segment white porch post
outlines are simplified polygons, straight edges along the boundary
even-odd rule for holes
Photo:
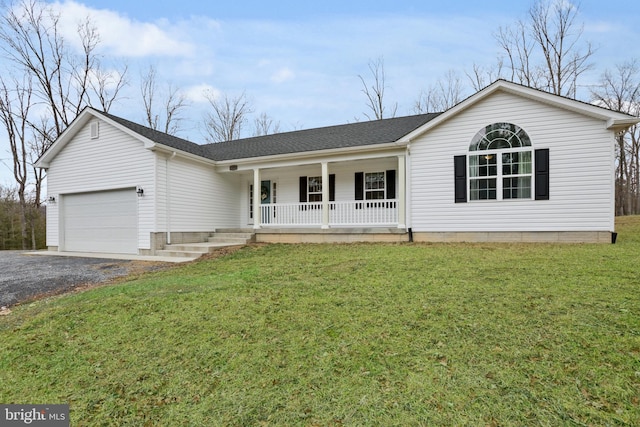
[[[398,198],[397,196],[398,203],[398,228],[406,228],[406,163],[405,165],[406,157],[403,155],[398,155]]]
[[[328,163],[323,161],[321,165],[322,167],[322,224],[321,229],[329,229],[329,200],[330,196],[329,187],[329,180]]]
[[[253,170],[253,214],[254,218],[253,229],[260,229],[262,220],[261,215],[261,186],[260,171],[258,167]]]

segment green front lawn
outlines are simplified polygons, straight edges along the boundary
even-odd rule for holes
[[[359,426],[460,425],[478,426],[567,425],[640,425],[640,217],[620,218],[617,245],[473,244],[252,245],[225,257],[195,262],[168,270],[136,277],[127,282],[16,307],[9,316],[0,317],[0,403],[70,403],[71,425],[190,426],[243,425]]]

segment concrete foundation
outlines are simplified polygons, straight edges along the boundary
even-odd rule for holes
[[[612,243],[612,233],[603,231],[584,231],[572,232],[568,231],[566,232],[414,232],[413,237],[415,242],[515,242],[538,243]]]
[[[410,234],[403,229],[393,228],[341,228],[327,229],[305,228],[285,229],[264,228],[256,230],[249,229],[225,230],[225,232],[248,232],[255,233],[255,242],[262,243],[343,243],[366,242],[386,242],[397,243],[410,241]],[[545,243],[602,243],[607,244],[614,243],[613,233],[608,231],[585,231],[567,232],[412,232],[413,241],[430,243],[443,242],[496,243],[500,242]],[[215,232],[171,232],[171,243],[177,245],[206,242]],[[151,233],[151,249],[139,249],[139,255],[154,256],[167,246],[167,234],[163,232]],[[48,251],[59,252],[59,246],[48,246]]]
[[[323,229],[266,229],[254,230],[256,238],[256,242],[267,243],[343,243],[366,242],[409,242],[409,235],[404,229],[390,228],[345,228]]]
[[[208,239],[214,232],[171,232],[171,244],[176,244],[197,243],[206,242]],[[139,249],[139,255],[156,255],[157,251],[163,250],[167,244],[167,232],[157,232],[155,233],[150,233],[150,249]]]

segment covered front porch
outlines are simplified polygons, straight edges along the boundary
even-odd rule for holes
[[[253,168],[250,175],[248,204],[249,224],[254,230],[268,229],[271,233],[280,230],[294,230],[307,233],[311,229],[329,230],[334,229],[369,230],[395,229],[406,232],[406,160],[404,153],[399,155],[382,155],[364,160],[329,160],[306,164],[276,168]]]
[[[259,214],[259,226],[253,228],[272,227],[318,227],[326,229],[336,227],[382,227],[399,226],[399,202],[396,198],[387,200],[351,201],[331,201],[326,204],[321,202],[293,203],[273,203],[260,205]]]

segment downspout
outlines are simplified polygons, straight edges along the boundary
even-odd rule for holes
[[[170,170],[169,163],[176,155],[175,150],[170,157],[166,158],[165,165],[165,173],[166,195],[166,243],[167,245],[171,244],[171,212],[170,214],[171,201],[170,197],[171,187]]]
[[[406,178],[405,187],[406,194],[405,199],[405,224],[410,233],[410,238],[413,242],[412,219],[412,206],[413,200],[412,186],[411,153],[411,142],[408,142],[406,147],[405,164],[405,180]]]

